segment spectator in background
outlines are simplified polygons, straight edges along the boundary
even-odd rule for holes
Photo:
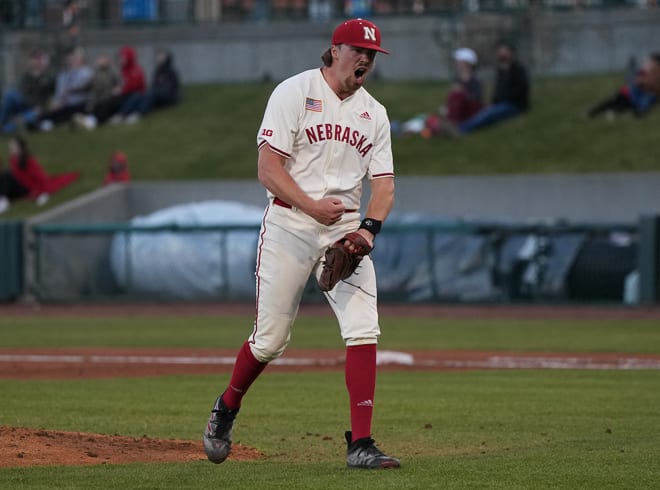
[[[121,85],[115,88],[110,98],[98,101],[94,106],[89,114],[77,114],[74,118],[74,122],[85,129],[92,130],[109,120],[112,116],[118,112],[122,106],[132,94],[144,94],[146,86],[144,72],[138,62],[136,53],[133,47],[129,46],[125,46],[120,49],[119,56],[119,62],[121,74]]]
[[[112,154],[108,164],[108,168],[104,180],[104,185],[115,183],[129,182],[132,179],[128,167],[128,162],[126,154],[124,152],[117,150]]]
[[[6,211],[9,207],[11,200],[27,197],[33,199],[40,206],[47,203],[51,194],[72,183],[79,177],[79,172],[70,172],[49,176],[37,159],[29,150],[26,140],[19,136],[11,136],[8,142],[10,170],[0,176],[0,212]]]
[[[478,58],[475,52],[470,48],[465,47],[455,50],[454,56],[456,76],[448,94],[444,105],[435,113],[429,115],[426,121],[426,127],[421,133],[425,136],[443,135],[448,124],[455,126],[459,125],[473,116],[483,108],[483,86],[476,73]]]
[[[173,64],[173,55],[165,49],[158,49],[156,56],[156,65],[149,90],[145,94],[135,93],[131,94],[124,102],[118,114],[112,117],[110,122],[117,124],[123,122],[127,124],[135,124],[148,113],[156,109],[174,105],[180,101],[180,82],[178,73]]]
[[[501,42],[497,44],[496,57],[497,68],[492,103],[481,110],[473,116],[455,127],[454,135],[466,134],[478,129],[495,124],[519,115],[527,111],[529,107],[529,81],[526,69],[517,61],[515,51],[512,45],[506,42]]]
[[[66,56],[66,68],[57,75],[55,93],[50,104],[50,110],[42,114],[39,124],[39,129],[43,131],[49,131],[57,124],[70,121],[74,114],[83,111],[86,105],[90,83],[94,72],[86,63],[84,50],[80,47],[75,47]]]
[[[120,75],[115,69],[112,63],[110,56],[102,54],[96,58],[94,70],[88,89],[88,97],[84,109],[78,117],[82,117],[84,113],[91,114],[96,106],[111,98],[115,92],[121,88],[122,83]]]
[[[8,210],[12,201],[22,198],[28,195],[29,191],[19,182],[13,174],[10,168],[0,168],[0,214],[2,214]]]
[[[62,10],[62,27],[69,38],[73,39],[74,44],[78,44],[76,42],[80,32],[79,17],[81,6],[80,0],[65,0],[63,9]]]
[[[47,108],[55,89],[55,78],[50,68],[50,57],[43,49],[36,49],[30,53],[27,62],[27,67],[20,79],[17,87],[6,91],[2,99],[0,110],[0,124],[4,133],[14,133],[22,124],[36,124],[39,117]]]
[[[78,19],[79,12],[81,5],[80,0],[59,0],[62,5],[61,18],[61,29],[57,32],[53,32],[54,36],[52,47],[52,61],[54,66],[58,69],[63,69],[66,65],[67,54],[80,45],[80,29]]]
[[[645,73],[643,85],[647,90],[655,94],[660,99],[660,52],[652,53],[645,64]]]
[[[455,65],[455,78],[445,99],[445,103],[434,112],[419,114],[399,126],[396,121],[392,121],[391,126],[394,133],[400,132],[406,135],[418,133],[425,137],[444,135],[448,131],[455,132],[454,127],[466,120],[479,111],[483,106],[483,90],[482,85],[476,74],[476,67],[478,60],[476,53],[470,48],[464,47],[456,50],[453,54]]]
[[[617,116],[627,112],[631,112],[638,117],[645,115],[652,109],[658,98],[658,91],[653,89],[653,67],[660,65],[660,53],[650,55],[641,68],[637,64],[636,60],[632,58],[629,63],[626,83],[618,89],[616,93],[598,103],[588,111],[588,117],[593,118],[605,112],[607,119],[613,119]]]

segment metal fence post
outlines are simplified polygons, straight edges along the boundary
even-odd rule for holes
[[[640,302],[647,305],[659,303],[660,297],[660,216],[655,215],[653,216],[642,216],[640,220],[639,233],[639,241],[638,268],[640,276]]]

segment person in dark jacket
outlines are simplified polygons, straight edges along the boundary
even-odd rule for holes
[[[134,93],[124,102],[120,111],[111,121],[115,123],[125,122],[127,124],[134,124],[138,122],[148,113],[156,109],[163,108],[177,104],[180,99],[180,82],[178,73],[174,66],[172,53],[164,49],[159,49],[156,56],[156,65],[152,77],[151,85],[148,91],[144,94]]]
[[[0,168],[0,215],[9,209],[11,201],[25,197],[29,194],[29,190],[23,186],[13,174],[10,168]]]
[[[458,126],[459,134],[465,134],[519,115],[529,110],[529,96],[530,86],[527,72],[521,63],[517,60],[513,46],[505,42],[500,42],[497,47],[496,57],[497,69],[492,103],[484,108],[472,117]]]
[[[37,122],[40,114],[46,110],[55,90],[55,77],[51,69],[49,56],[43,49],[36,49],[30,53],[27,62],[27,67],[20,79],[17,87],[9,89],[4,93],[0,107],[0,125],[4,133],[14,133],[21,124],[33,124]]]

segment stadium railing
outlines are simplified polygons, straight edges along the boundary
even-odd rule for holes
[[[642,218],[638,225],[548,224],[521,225],[496,223],[391,223],[380,235],[372,255],[378,274],[379,299],[383,302],[400,303],[444,302],[449,303],[567,303],[648,304],[658,302],[660,220],[655,217]],[[38,224],[30,229],[27,292],[43,302],[96,301],[252,301],[254,296],[254,268],[259,225],[213,226],[136,226],[124,223],[91,224]],[[304,300],[314,302],[323,299],[311,280],[304,293]]]
[[[287,19],[320,21],[346,17],[435,14],[447,14],[451,15],[468,12],[499,12],[522,11],[531,9],[560,10],[574,10],[616,8],[645,8],[657,5],[657,0],[347,0],[133,0],[75,0],[71,2],[56,0],[0,0],[0,24],[6,28],[23,29],[47,29],[77,26],[113,26],[131,24],[170,24],[215,23],[227,20],[263,21]]]

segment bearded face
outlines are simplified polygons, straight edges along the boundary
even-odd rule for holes
[[[335,59],[338,80],[340,80],[342,92],[349,93],[353,93],[361,87],[366,80],[368,73],[374,68],[376,51],[369,49],[345,45],[338,45],[333,47],[333,55]]]

